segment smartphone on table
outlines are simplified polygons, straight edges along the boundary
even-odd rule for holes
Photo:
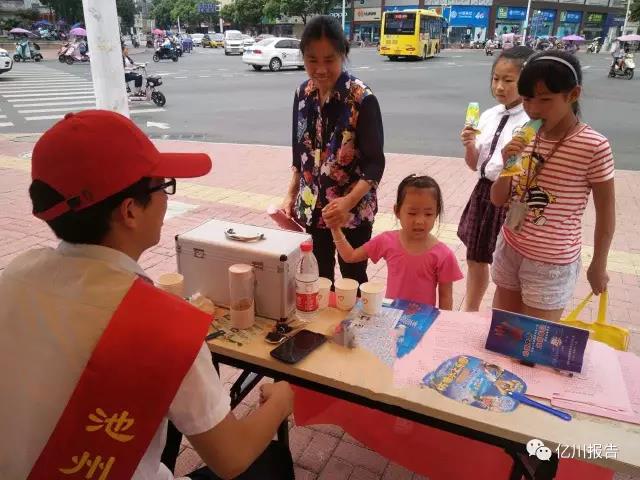
[[[271,356],[279,360],[289,364],[297,363],[326,341],[326,336],[318,333],[303,329],[299,331],[270,352]]]

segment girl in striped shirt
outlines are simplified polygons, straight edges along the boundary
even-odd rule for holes
[[[579,99],[581,92],[582,75],[579,61],[571,54],[559,51],[538,52],[527,61],[518,81],[518,90],[523,99],[524,109],[531,119],[542,119],[543,124],[534,140],[527,145],[517,136],[502,149],[504,161],[514,155],[521,155],[524,172],[516,177],[501,177],[492,185],[491,200],[497,207],[509,203],[509,214],[498,239],[492,269],[492,277],[497,286],[493,307],[555,321],[560,319],[564,308],[571,299],[581,267],[582,217],[592,190],[596,214],[593,260],[587,270],[587,278],[595,295],[605,291],[608,283],[607,258],[615,227],[614,163],[609,141],[579,119]]]

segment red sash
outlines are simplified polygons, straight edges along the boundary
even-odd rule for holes
[[[117,480],[131,478],[204,341],[210,320],[208,315],[139,279],[134,283],[121,302],[96,346],[54,430],[29,475],[28,480],[74,479]]]

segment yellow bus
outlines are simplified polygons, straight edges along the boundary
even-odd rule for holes
[[[381,24],[381,34],[379,51],[380,55],[386,56],[393,61],[400,57],[411,57],[424,59],[437,55],[441,48],[441,37],[444,19],[433,10],[413,9],[401,11],[388,11],[383,13]]]

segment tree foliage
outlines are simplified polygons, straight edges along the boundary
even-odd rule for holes
[[[272,21],[279,16],[284,15],[290,17],[300,17],[305,25],[307,20],[314,15],[319,14],[328,14],[341,0],[266,0],[264,11],[264,15]]]
[[[122,27],[125,28],[132,27],[135,22],[135,15],[137,12],[137,10],[133,0],[116,0],[116,6],[118,15],[121,19]]]
[[[630,20],[633,21],[640,21],[640,0],[634,0],[632,4],[631,3],[630,14]]]
[[[56,14],[57,18],[65,20],[67,23],[72,24],[79,21],[83,21],[84,19],[82,0],[40,0],[40,2],[43,6],[51,8]]]

